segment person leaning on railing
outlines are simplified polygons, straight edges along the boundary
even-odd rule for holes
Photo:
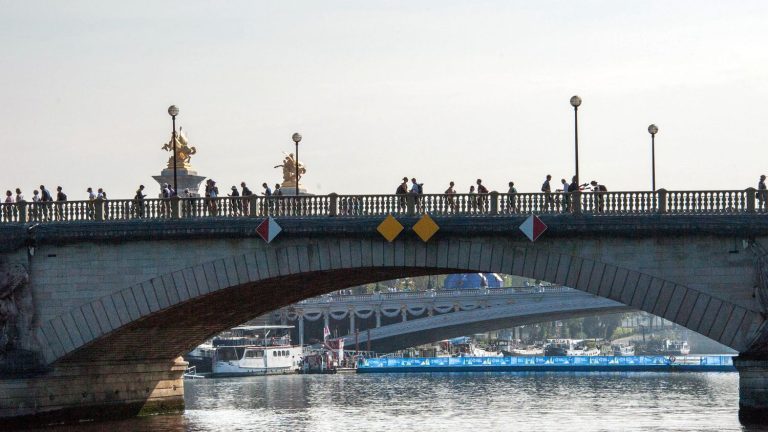
[[[402,182],[397,188],[395,194],[399,196],[398,205],[400,211],[406,210],[406,197],[405,197],[408,193],[408,188],[407,184],[408,180],[407,177],[403,177]]]
[[[594,180],[589,183],[592,187],[593,193],[594,194],[596,210],[599,212],[604,212],[604,207],[605,195],[608,189],[603,185]]]

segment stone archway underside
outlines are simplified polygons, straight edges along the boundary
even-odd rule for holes
[[[563,252],[549,245],[523,246],[501,239],[441,240],[426,244],[416,241],[385,242],[369,239],[329,239],[302,244],[260,248],[162,275],[86,304],[44,324],[38,333],[47,363],[113,360],[168,359],[187,351],[205,338],[257,315],[313,296],[350,286],[401,277],[462,272],[484,271],[511,274],[543,280],[588,292],[665,318],[742,352],[748,350],[764,321],[760,312],[669,280],[662,274],[651,275],[637,270]]]

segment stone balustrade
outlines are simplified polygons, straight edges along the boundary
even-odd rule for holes
[[[369,294],[336,295],[330,294],[314,297],[300,301],[293,306],[316,304],[338,303],[343,304],[356,303],[367,304],[385,301],[400,300],[404,301],[439,298],[463,299],[468,298],[503,296],[537,293],[553,293],[574,292],[571,288],[559,286],[525,286],[521,287],[491,288],[481,289],[449,289],[426,291],[398,292],[384,292]]]
[[[120,221],[142,219],[175,219],[272,217],[342,217],[400,215],[410,216],[426,213],[440,217],[459,216],[549,215],[560,214],[627,215],[670,214],[677,215],[713,215],[753,213],[767,214],[765,202],[758,200],[756,189],[750,188],[745,190],[695,191],[613,192],[537,193],[509,194],[494,192],[488,194],[362,195],[320,195],[269,197],[258,196],[213,198],[183,198],[131,200],[106,200],[1,204],[0,220],[4,223],[27,223],[85,221]]]

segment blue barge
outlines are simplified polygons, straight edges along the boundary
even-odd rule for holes
[[[736,372],[731,356],[722,355],[676,357],[670,356],[525,356],[503,357],[440,357],[418,358],[373,358],[361,360],[357,369],[357,373],[402,373],[425,372],[534,372],[545,371],[612,372]]]

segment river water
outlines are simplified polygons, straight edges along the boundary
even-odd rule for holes
[[[303,375],[195,380],[185,382],[187,411],[182,415],[155,416],[108,423],[87,424],[53,430],[102,431],[278,431],[513,431],[747,431],[738,422],[738,373],[534,373],[445,373],[423,374]]]

